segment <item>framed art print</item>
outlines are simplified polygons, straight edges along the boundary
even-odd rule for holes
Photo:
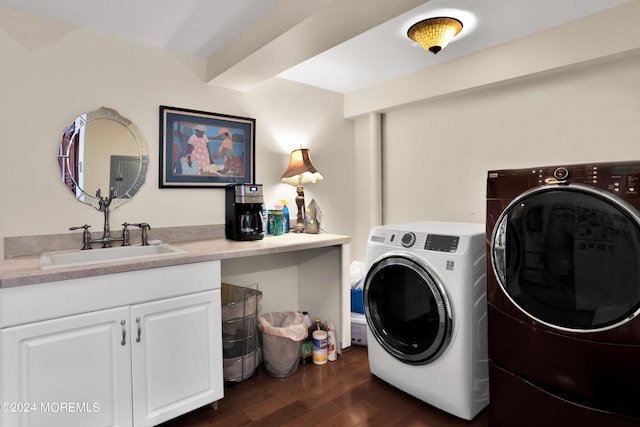
[[[160,188],[173,187],[196,187],[200,188],[223,187],[232,183],[253,183],[255,174],[255,119],[165,106],[160,106],[160,171],[159,184]]]

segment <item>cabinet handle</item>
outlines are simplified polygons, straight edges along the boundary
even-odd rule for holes
[[[126,328],[125,324],[126,324],[125,320],[121,320],[122,332],[122,339],[121,344],[123,347],[126,343]]]
[[[136,318],[137,328],[137,335],[136,342],[140,342],[141,340],[141,328],[140,317],[138,317]]]

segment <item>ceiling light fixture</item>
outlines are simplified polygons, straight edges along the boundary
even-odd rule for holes
[[[462,22],[457,19],[448,17],[433,17],[417,22],[410,27],[407,32],[408,37],[419,44],[425,49],[436,54],[447,46],[451,40],[462,30],[463,26]]]

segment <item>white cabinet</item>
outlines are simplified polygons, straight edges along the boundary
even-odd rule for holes
[[[121,345],[122,333],[121,321],[129,318],[129,308],[124,307],[40,322],[4,329],[0,333],[0,347],[2,351],[2,403],[5,407],[0,414],[2,426],[61,426],[76,427],[99,426],[131,426],[131,361],[129,344]]]
[[[222,346],[220,308],[220,290],[142,304],[131,307],[130,324],[133,330],[131,342],[134,426],[152,426],[222,398],[222,387],[220,373],[222,362]]]
[[[0,289],[0,310],[22,304],[22,310],[6,310],[0,324],[0,404],[0,427],[33,427],[152,426],[223,398],[223,385],[219,261],[163,268],[22,287]]]

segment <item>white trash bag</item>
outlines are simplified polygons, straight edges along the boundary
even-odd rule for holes
[[[258,326],[262,333],[263,345],[263,356],[266,372],[272,376],[281,378],[289,376],[296,372],[299,364],[300,348],[301,341],[307,336],[307,326],[302,313],[291,311],[273,312],[264,314],[259,316]]]
[[[286,311],[282,312],[276,312],[266,313],[259,316],[259,327],[261,331],[267,334],[288,338],[294,341],[300,341],[307,337],[307,327],[302,313],[293,311]]]

